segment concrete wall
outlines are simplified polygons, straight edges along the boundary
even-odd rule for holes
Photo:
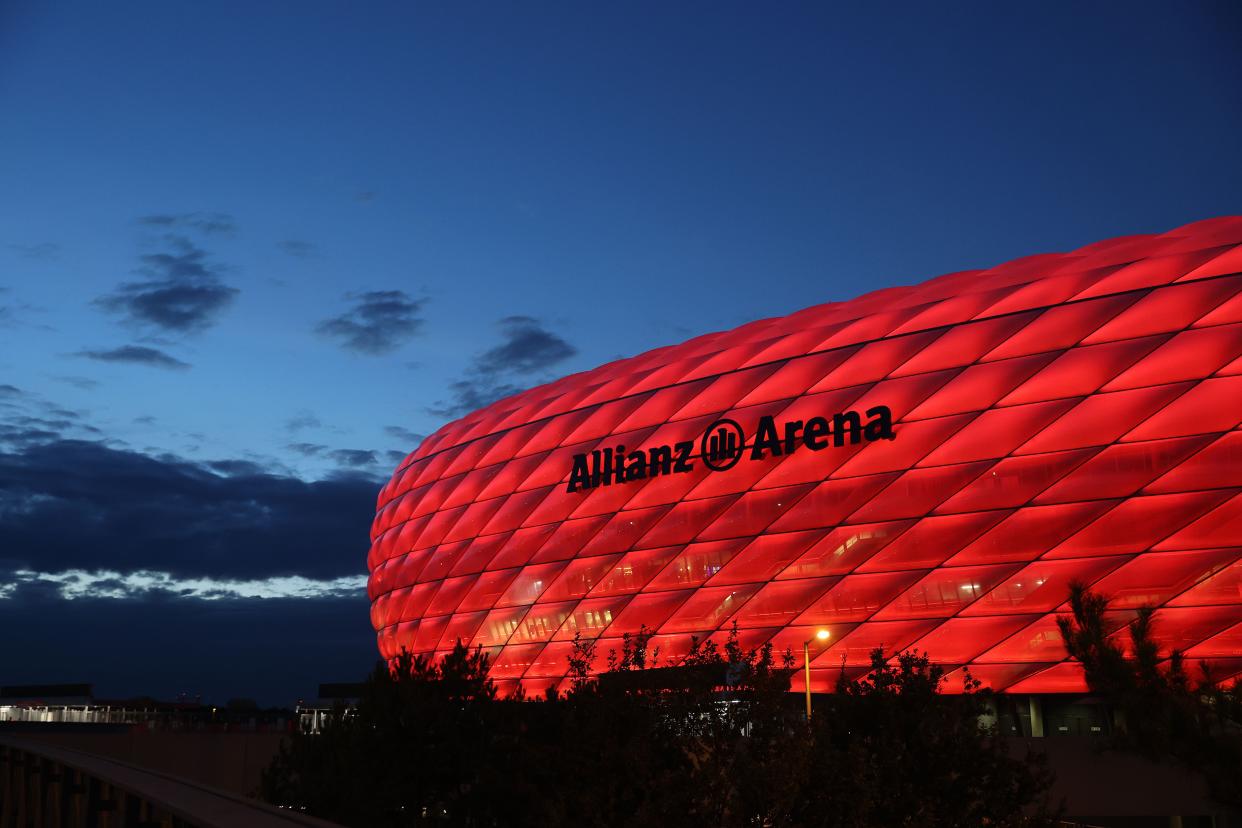
[[[284,733],[212,733],[133,730],[125,732],[60,731],[47,728],[36,732],[23,732],[21,737],[86,752],[175,776],[243,796],[253,795],[258,789],[261,772],[275,757]]]

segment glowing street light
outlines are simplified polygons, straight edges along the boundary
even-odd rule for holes
[[[829,630],[825,629],[820,629],[815,634],[814,638],[804,641],[805,688],[806,698],[806,718],[809,723],[812,713],[811,700],[811,685],[809,645],[813,640],[824,641],[828,640],[831,634]]]

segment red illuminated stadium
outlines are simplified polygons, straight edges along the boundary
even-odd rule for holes
[[[605,365],[510,397],[444,426],[408,457],[380,494],[368,561],[373,620],[381,654],[445,652],[459,639],[488,651],[500,687],[540,692],[564,676],[574,636],[599,637],[601,654],[644,626],[655,630],[662,663],[674,663],[696,637],[721,636],[736,622],[744,645],[801,649],[811,639],[812,688],[826,691],[842,669],[864,669],[870,649],[920,648],[951,669],[964,666],[991,687],[1024,694],[1084,690],[1081,669],[1066,658],[1054,618],[1075,578],[1110,596],[1119,636],[1141,604],[1158,604],[1157,633],[1164,646],[1213,663],[1222,677],[1242,672],[1242,218],[1222,217],[1157,235],[1116,238],[1063,254],[1038,255],[760,321]]]

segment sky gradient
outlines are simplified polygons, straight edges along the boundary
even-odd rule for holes
[[[812,4],[471,5],[291,3],[287,4],[17,3],[0,5],[0,480],[0,629],[21,629],[0,660],[0,683],[93,681],[100,695],[247,697],[287,705],[322,681],[360,679],[376,657],[364,591],[367,534],[378,485],[425,434],[501,394],[706,332],[948,272],[1237,212],[1242,191],[1242,12],[1232,3],[1050,4],[1006,11],[987,4],[894,7],[881,11]]]

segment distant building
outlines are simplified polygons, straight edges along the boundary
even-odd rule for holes
[[[319,733],[329,719],[335,715],[345,715],[356,707],[364,692],[365,683],[341,683],[320,683],[317,698],[312,700],[299,700],[296,710],[300,731],[308,733]]]
[[[136,727],[165,730],[286,731],[294,720],[291,711],[278,709],[260,710],[252,704],[229,704],[222,707],[205,705],[198,698],[191,700],[161,701],[147,697],[124,699],[98,699],[94,697],[92,683],[16,685],[0,687],[0,726],[85,725]]]

